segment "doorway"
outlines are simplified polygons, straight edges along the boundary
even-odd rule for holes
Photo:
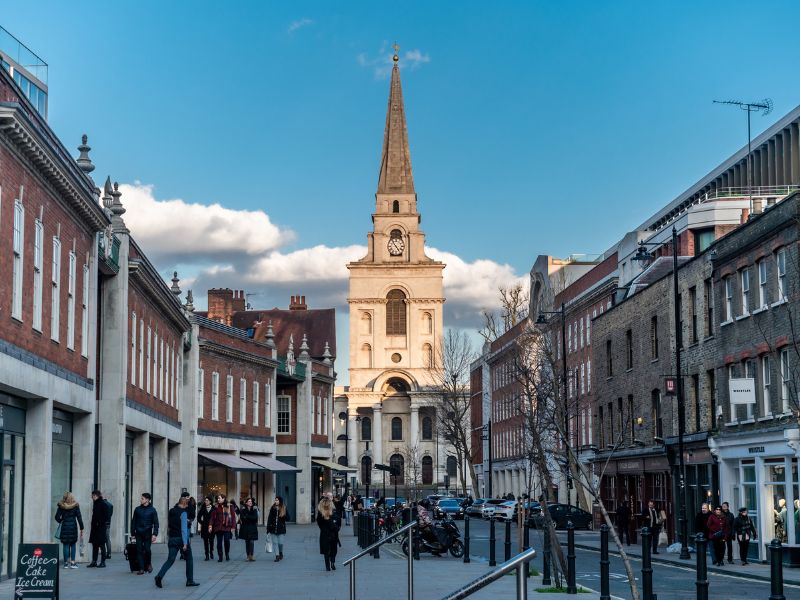
[[[21,477],[24,458],[24,440],[23,436],[6,433],[0,433],[0,573],[0,579],[10,578],[14,576],[16,564],[18,545],[21,541],[23,496]]]

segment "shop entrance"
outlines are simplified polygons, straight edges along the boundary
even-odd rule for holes
[[[21,541],[23,500],[22,479],[24,456],[24,436],[5,433],[0,433],[0,462],[2,470],[0,474],[0,579],[13,577],[17,558],[17,547]]]

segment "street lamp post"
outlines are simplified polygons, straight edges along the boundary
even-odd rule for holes
[[[345,450],[345,457],[348,468],[349,466],[349,443],[350,439],[348,431],[348,422],[346,413],[342,412],[339,418],[340,425],[344,427],[345,433],[344,432]],[[344,496],[348,497],[349,477],[346,473],[345,480]],[[362,417],[356,416],[354,421],[360,422]],[[344,414],[344,419],[341,415]]]
[[[570,442],[570,435],[568,401],[567,374],[567,368],[566,359],[567,355],[566,338],[566,320],[565,305],[562,301],[560,311],[540,311],[536,324],[546,324],[546,320],[545,315],[560,315],[561,325],[561,337],[562,359],[561,379],[563,388],[564,424],[564,435],[567,446]],[[567,497],[567,504],[571,506],[571,454],[567,450],[566,477],[567,487],[566,491]],[[549,489],[547,495],[549,498]]]
[[[683,380],[681,370],[681,355],[682,337],[680,313],[678,278],[678,240],[677,229],[672,227],[673,289],[674,331],[676,371],[676,400],[678,408],[678,442],[679,464],[679,526],[681,541],[680,559],[687,560],[691,558],[688,548],[688,525],[686,512],[687,506],[686,496],[687,492],[686,483],[686,471],[684,454],[685,410],[683,391]],[[648,260],[652,257],[646,250],[646,246],[658,246],[660,243],[650,243],[641,241],[634,260]]]

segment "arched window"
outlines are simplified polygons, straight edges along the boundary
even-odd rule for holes
[[[338,465],[347,466],[348,460],[346,456],[339,456],[337,460]]]
[[[430,416],[425,416],[422,420],[422,440],[432,440],[432,420]]]
[[[387,294],[386,315],[386,335],[406,335],[406,296],[402,290],[394,289]]]
[[[395,468],[399,471],[400,475],[390,477],[392,485],[404,485],[404,457],[400,454],[393,454],[390,458],[390,467]]]
[[[432,315],[426,311],[422,316],[422,334],[433,334],[433,326]]]
[[[340,434],[337,436],[337,440],[340,441],[344,441],[346,442],[348,438],[346,434]]]
[[[395,213],[399,213],[400,211],[399,206],[399,202],[398,200],[394,200],[392,204],[392,212]]]
[[[423,360],[426,368],[433,368],[434,359],[433,358],[433,350],[431,345],[427,343],[423,345]]]
[[[431,456],[424,456],[422,459],[422,485],[429,485],[433,483],[433,461]]]
[[[364,456],[361,460],[361,483],[368,486],[371,482],[372,461],[370,457]]]
[[[372,425],[370,417],[362,417],[361,422],[361,437],[362,441],[370,441],[372,438],[372,429],[371,425]]]
[[[457,475],[457,459],[453,456],[448,456],[446,464],[447,473],[450,478],[455,478]]]
[[[372,335],[372,318],[371,314],[367,312],[363,312],[361,315],[361,319],[360,324],[361,333],[365,335]]]
[[[360,357],[360,366],[364,368],[372,368],[372,350],[370,344],[363,344],[361,348]]]
[[[391,439],[394,441],[399,441],[403,439],[402,433],[403,433],[402,419],[399,417],[394,417],[391,421]]]

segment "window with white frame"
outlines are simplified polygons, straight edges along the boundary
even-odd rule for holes
[[[580,348],[584,348],[584,321],[582,316],[579,321],[579,330]]]
[[[146,390],[147,394],[151,394],[151,382],[152,362],[151,358],[152,354],[152,330],[149,325],[147,328],[147,358],[145,367],[146,369]]]
[[[725,292],[725,322],[731,321],[733,318],[733,282],[731,277],[727,276],[724,280]]]
[[[585,394],[585,364],[581,363],[580,379],[581,395]]]
[[[750,270],[746,268],[740,271],[741,303],[741,315],[747,315],[750,311]]]
[[[171,405],[173,404],[172,389],[173,372],[172,361],[173,356],[172,354],[172,350],[169,345],[169,341],[165,343],[165,358],[166,362],[164,372],[165,370],[165,401]]]
[[[75,304],[76,282],[76,256],[74,252],[68,253],[68,268],[67,323],[67,348],[74,351],[75,339]]]
[[[199,368],[197,373],[198,379],[198,384],[197,395],[198,395],[196,411],[197,411],[197,416],[200,420],[204,418],[204,369]]]
[[[767,261],[763,259],[758,262],[759,292],[759,307],[763,308],[768,305],[768,296],[767,287],[768,283],[767,276]]]
[[[789,360],[789,349],[783,349],[780,353],[781,388],[781,395],[783,412],[789,412],[790,408],[791,394],[791,379]]]
[[[139,325],[139,369],[138,380],[140,389],[144,389],[145,385],[144,380],[145,358],[144,353],[145,346],[144,335],[144,320],[140,318]]]
[[[130,384],[134,386],[136,385],[136,371],[137,349],[137,317],[135,312],[132,312],[131,317],[131,365]]]
[[[768,416],[772,413],[770,401],[770,387],[771,383],[770,362],[769,355],[765,354],[761,359],[762,375],[762,413],[764,416]]]
[[[247,398],[246,400],[247,390],[247,383],[244,378],[240,378],[240,399],[239,397],[240,405],[239,409],[240,413],[240,424],[246,424],[246,406]]]
[[[318,434],[322,432],[322,398],[318,395],[316,399],[317,419],[317,424],[316,431]]]
[[[53,237],[52,254],[53,256],[51,276],[52,297],[51,304],[51,340],[58,342],[60,338],[60,277],[61,255],[61,243],[58,237]]]
[[[165,348],[163,335],[160,340],[159,353],[159,397],[163,400],[165,399],[164,384],[164,374],[165,358],[164,356]]]
[[[271,384],[267,382],[264,386],[264,425],[267,429],[271,427]]]
[[[276,397],[277,405],[277,434],[291,434],[291,396],[280,395]]]
[[[587,372],[587,382],[586,380],[587,389],[588,393],[591,393],[591,360],[587,360],[586,366]]]
[[[755,360],[749,359],[744,361],[744,368],[745,378],[754,380],[754,385],[755,387],[756,372]],[[746,408],[747,419],[752,419],[754,416],[754,411],[755,407],[753,403],[745,405],[748,407]]]
[[[23,271],[24,265],[24,207],[19,200],[15,200],[14,207],[13,232],[13,262],[12,285],[12,305],[11,316],[20,321],[22,320]]]
[[[586,319],[586,344],[589,345],[591,344],[591,322],[588,314],[587,312]]]
[[[226,422],[233,422],[233,404],[232,400],[233,396],[233,375],[228,375],[226,379]]]
[[[258,426],[259,422],[259,413],[260,409],[259,402],[260,386],[258,382],[254,381],[252,386],[253,416],[253,426]]]
[[[784,300],[788,297],[788,289],[786,273],[786,252],[785,247],[777,251],[776,256],[777,288],[779,301]]]
[[[81,323],[82,327],[81,332],[81,355],[88,358],[89,340],[89,321],[88,314],[89,292],[89,266],[84,263],[82,274],[82,288]],[[132,335],[136,335],[135,330]],[[140,388],[141,386],[141,378],[140,380]]]
[[[34,265],[33,308],[32,325],[33,329],[41,332],[42,328],[42,312],[43,290],[43,243],[44,227],[42,221],[36,218],[35,225],[34,252]]]
[[[323,434],[328,435],[329,428],[328,421],[328,398],[326,395],[323,399]]]
[[[215,421],[219,420],[219,372],[213,372],[212,375],[211,406],[211,419]]]
[[[158,396],[158,334],[154,332],[153,337],[152,371],[152,376],[153,380],[152,387],[152,395],[157,398]]]

